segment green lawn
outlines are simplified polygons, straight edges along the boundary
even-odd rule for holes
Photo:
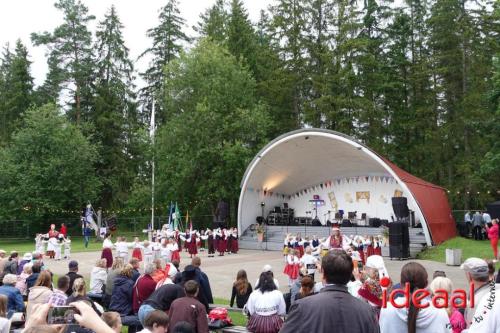
[[[445,263],[445,250],[449,248],[452,249],[462,249],[462,261],[470,257],[475,257],[487,259],[493,259],[493,253],[488,240],[478,241],[460,237],[455,237],[455,238],[448,240],[437,246],[426,249],[417,255],[417,259],[431,260]]]
[[[33,236],[33,240],[29,240],[23,239],[18,240],[12,239],[0,240],[0,249],[4,250],[8,253],[14,250],[18,251],[21,255],[26,252],[31,252],[35,250],[35,242]],[[102,241],[96,242],[96,238],[92,237],[88,245],[88,248],[85,248],[83,238],[82,236],[71,237],[71,252],[74,253],[80,252],[99,251],[102,249]],[[135,236],[140,237],[140,239],[144,239],[146,234],[135,234],[131,232],[121,232],[119,236],[126,236],[128,241],[132,241]],[[64,254],[64,248],[61,253]]]

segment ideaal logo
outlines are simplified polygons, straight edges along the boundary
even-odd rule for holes
[[[396,308],[410,308],[410,302],[417,308],[421,309],[429,307],[431,304],[436,308],[448,308],[451,302],[452,306],[456,308],[465,308],[469,303],[469,307],[474,308],[475,301],[474,298],[474,287],[471,282],[469,290],[470,299],[468,301],[466,291],[462,289],[456,289],[449,295],[447,291],[443,289],[437,289],[429,302],[427,300],[431,294],[428,289],[418,289],[410,293],[410,284],[406,283],[404,289],[394,289],[388,296],[386,288],[382,291],[382,307],[386,309],[388,301],[389,303]],[[391,282],[387,279],[381,279],[380,283],[382,287],[387,288]],[[405,301],[403,303],[394,301],[397,299],[403,297]]]

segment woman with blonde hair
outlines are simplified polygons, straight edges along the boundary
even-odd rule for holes
[[[88,294],[90,298],[98,299],[102,299],[103,295],[103,289],[106,283],[107,277],[107,259],[103,258],[97,261],[91,272],[90,279],[90,289]]]
[[[235,298],[236,298],[236,303],[238,308],[243,308],[247,302],[249,297],[252,292],[252,287],[249,283],[247,278],[247,274],[245,270],[239,270],[237,274],[236,281],[233,283],[232,292],[230,303],[230,306],[233,307]]]
[[[7,311],[8,297],[4,295],[0,295],[0,333],[8,333],[10,329],[10,321],[7,317]]]
[[[39,275],[33,287],[29,291],[27,302],[26,320],[28,320],[29,316],[32,314],[34,306],[37,304],[44,304],[48,302],[53,293],[52,288],[52,277],[50,271],[42,271]]]
[[[82,301],[90,305],[99,316],[102,314],[103,310],[100,306],[98,308],[96,305],[88,296],[87,293],[85,280],[82,278],[78,278],[74,281],[73,288],[73,293],[68,297],[66,301],[66,305],[70,305],[70,304],[75,302]]]
[[[464,317],[460,311],[450,303],[447,309],[446,309],[449,317],[452,330],[453,333],[459,333],[466,329],[466,325]],[[434,279],[431,283],[429,287],[430,291],[434,296],[439,290],[441,295],[443,290],[450,296],[453,290],[453,285],[452,281],[448,278],[439,276]]]
[[[32,263],[28,263],[23,266],[23,270],[21,274],[17,276],[17,281],[15,287],[20,291],[24,298],[25,297],[27,296],[27,289],[26,280],[32,273]]]
[[[119,312],[123,325],[128,326],[136,327],[141,327],[140,321],[136,315],[134,315],[132,306],[133,300],[134,281],[132,278],[134,270],[132,264],[127,264],[116,278],[114,282],[113,295],[112,293],[109,309],[111,311]]]

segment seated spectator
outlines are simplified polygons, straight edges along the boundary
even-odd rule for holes
[[[156,284],[151,275],[155,269],[155,265],[153,263],[145,264],[145,274],[141,275],[137,280],[134,287],[133,296],[133,302],[132,306],[134,314],[137,314],[142,303],[154,292],[156,288]]]
[[[171,264],[173,264],[177,271],[176,275],[175,276],[172,280],[175,281],[180,281],[182,277],[182,274],[180,270],[180,261],[176,259],[173,259],[171,262]]]
[[[230,306],[233,307],[235,298],[236,298],[236,303],[238,308],[243,308],[247,302],[249,297],[252,292],[252,287],[248,281],[247,274],[245,270],[239,270],[237,274],[236,281],[233,283],[232,292],[230,303]]]
[[[169,327],[169,331],[172,330],[175,324],[181,321],[186,321],[192,325],[197,333],[208,333],[208,326],[207,313],[203,304],[199,302],[196,298],[199,291],[199,286],[197,282],[193,280],[189,280],[184,283],[184,290],[187,296],[176,299],[172,303],[169,312],[170,322]]]
[[[134,268],[128,263],[121,271],[119,275],[115,278],[113,290],[109,307],[110,311],[114,311],[119,313],[121,318],[122,324],[129,327],[129,333],[134,332],[142,328],[138,318],[134,313],[132,307],[132,298],[134,283],[132,279]]]
[[[69,288],[67,292],[67,296],[70,296],[73,292],[73,285],[74,281],[78,278],[82,278],[84,277],[77,273],[79,269],[78,262],[74,260],[71,260],[68,265],[69,271],[66,275],[69,277],[70,281]]]
[[[3,295],[7,297],[7,306],[8,318],[10,318],[14,312],[24,312],[25,308],[22,295],[18,289],[14,287],[14,286],[17,281],[16,275],[12,274],[6,274],[3,279],[3,284],[0,288],[0,295]]]
[[[178,322],[173,328],[172,332],[169,333],[196,333],[196,332],[193,326],[187,322],[181,321],[182,322]]]
[[[0,295],[0,333],[9,333],[10,329],[10,325],[11,323],[9,319],[7,318],[8,310],[8,300],[7,296],[3,295]]]
[[[458,309],[454,307],[450,300],[449,306],[446,310],[449,317],[452,330],[453,333],[459,333],[466,329],[466,325],[464,317]],[[436,291],[440,290],[444,290],[448,295],[452,295],[454,289],[452,281],[448,278],[439,276],[434,278],[429,287],[430,290],[433,295],[436,295]],[[438,299],[438,301],[443,301],[442,299]]]
[[[246,305],[246,308],[250,316],[250,318],[247,324],[247,329],[251,332],[262,332],[264,331],[270,333],[279,331],[283,324],[282,316],[286,315],[286,305],[282,294],[276,287],[272,273],[273,272],[268,271],[261,273],[257,288],[251,294]]]
[[[103,310],[100,306],[96,305],[94,301],[87,296],[85,279],[81,278],[77,278],[73,284],[73,290],[72,294],[68,297],[66,301],[66,305],[70,305],[72,303],[82,301],[91,306],[94,310],[99,316],[102,314]]]
[[[136,258],[131,258],[129,261],[130,265],[132,265],[133,269],[132,275],[132,279],[135,283],[141,274],[139,270],[140,270],[140,261]]]
[[[92,299],[101,300],[103,296],[104,287],[107,279],[107,260],[103,258],[98,260],[95,265],[92,269],[90,277],[90,289],[87,295]]]
[[[23,268],[25,264],[31,263],[33,258],[32,253],[28,252],[26,253],[25,253],[21,261],[19,262],[16,275],[20,275],[23,271]]]
[[[104,312],[101,317],[101,318],[108,326],[112,328],[115,333],[121,333],[122,326],[121,319],[119,313],[110,311],[108,312]]]
[[[9,258],[10,257],[6,256],[6,251],[2,249],[0,249],[0,273],[4,274],[3,273],[5,265],[7,262]]]
[[[159,310],[163,311],[167,313],[170,309],[171,304],[174,300],[185,296],[184,289],[180,285],[174,284],[165,284],[153,292],[148,299],[145,300],[140,307],[138,312],[138,316],[141,323],[144,327],[144,321],[148,314],[155,310]]]
[[[376,314],[369,305],[349,294],[346,284],[350,281],[354,267],[351,257],[343,250],[331,250],[325,254],[322,260],[320,271],[324,286],[318,294],[298,300],[291,308],[286,321],[280,333],[310,332],[321,333],[336,332],[343,333],[349,332],[364,333],[375,333],[379,331]]]
[[[479,309],[478,305],[480,304],[483,298],[487,299],[490,293],[489,282],[489,272],[488,265],[486,261],[482,259],[472,257],[474,258],[468,258],[460,267],[464,270],[467,280],[468,284],[473,284],[474,295],[475,301],[474,307],[470,304],[466,307],[464,315],[466,323],[468,327],[472,324],[477,309]]]
[[[3,271],[4,275],[8,274],[12,274],[17,275],[18,265],[18,254],[16,251],[12,251],[7,262],[6,263]]]
[[[123,258],[119,257],[118,257],[114,259],[111,271],[109,271],[107,277],[105,285],[105,296],[103,301],[103,305],[109,306],[109,304],[111,297],[114,285],[114,281],[116,277],[124,267],[124,263]]]
[[[308,296],[314,295],[314,282],[311,276],[307,275],[302,278],[301,283],[301,287],[299,293],[297,293],[295,297],[295,301],[304,298]]]
[[[155,310],[146,317],[143,330],[138,333],[166,333],[169,325],[169,319],[168,315],[164,312],[159,310]]]
[[[173,284],[175,280],[175,276],[176,276],[178,272],[174,265],[171,263],[167,263],[164,270],[163,271],[163,278],[157,282],[156,286],[156,290],[157,289],[166,284]]]
[[[33,311],[34,306],[37,304],[43,304],[48,303],[50,298],[53,293],[52,288],[52,277],[50,271],[44,271],[39,274],[37,281],[36,281],[34,286],[30,289],[27,301],[26,318],[28,320]]]
[[[263,266],[262,272],[270,272],[273,276],[273,281],[277,289],[279,289],[279,283],[277,279],[275,277],[274,279],[274,274],[271,265],[265,264],[267,265]],[[255,289],[259,288],[258,287],[258,284],[260,280],[260,278],[258,278],[255,283]]]
[[[151,275],[154,281],[158,283],[159,281],[164,279],[165,277],[165,272],[162,267],[162,264],[161,259],[156,259],[152,261],[155,268],[154,272]]]
[[[32,274],[32,265],[33,264],[29,263],[23,266],[23,270],[21,274],[17,276],[17,281],[15,287],[20,291],[23,296],[23,297],[27,296],[27,286],[26,281],[28,277]]]
[[[388,274],[382,257],[378,255],[372,255],[367,258],[366,263],[364,269],[364,273],[361,277],[362,285],[358,291],[359,297],[373,307],[377,313],[379,313],[382,305],[382,289],[380,283],[380,279],[384,277],[388,278]]]
[[[32,274],[26,278],[26,285],[27,293],[28,295],[29,291],[35,284],[41,271],[41,264],[38,262],[36,262],[31,266]]]
[[[65,275],[60,277],[59,278],[57,284],[57,289],[53,290],[53,293],[49,299],[49,303],[54,306],[64,306],[66,303],[68,297],[66,294],[67,290],[69,287],[69,277]]]
[[[432,304],[430,297],[421,300],[422,303],[430,303],[429,307],[420,309],[414,306],[414,302],[410,301],[410,305],[408,309],[403,305],[406,301],[405,297],[395,298],[398,308],[389,302],[386,308],[382,308],[379,321],[381,333],[408,332],[419,333],[434,332],[432,333],[449,332],[450,322],[446,310],[441,308],[435,308]],[[416,289],[423,289],[427,287],[428,279],[427,270],[420,264],[415,262],[411,262],[404,265],[401,271],[401,279],[400,283],[403,288],[408,282],[411,296]]]

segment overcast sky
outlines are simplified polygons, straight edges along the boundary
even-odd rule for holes
[[[0,44],[2,48],[8,41],[13,48],[18,37],[28,47],[30,58],[33,63],[31,69],[36,85],[43,83],[47,70],[44,47],[33,47],[30,38],[32,32],[52,31],[56,27],[62,23],[62,13],[54,7],[54,0],[0,0]],[[82,0],[89,9],[89,13],[96,16],[96,20],[92,23],[91,30],[95,32],[96,23],[102,20],[105,13],[113,3],[124,26],[123,32],[126,44],[130,51],[131,58],[135,61],[138,55],[144,51],[150,44],[150,40],[145,36],[146,30],[157,25],[158,10],[166,4],[167,0]],[[200,13],[214,4],[216,0],[179,0],[179,5],[182,17],[186,19],[187,30],[191,36],[195,33],[190,28],[198,22]],[[258,19],[260,10],[268,7],[272,0],[243,0],[248,11],[250,18],[255,23]],[[136,62],[136,70],[143,71],[147,65],[147,61]]]

